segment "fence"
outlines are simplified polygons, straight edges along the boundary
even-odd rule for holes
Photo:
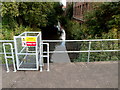
[[[45,42],[49,43],[50,47],[50,52],[51,54],[56,53],[68,53],[69,56],[71,61],[74,62],[83,62],[98,61],[106,61],[115,60],[119,60],[118,51],[120,51],[119,49],[120,39],[96,39],[92,40],[65,40],[65,42],[66,50],[62,51],[64,50],[55,50],[56,47],[63,44],[61,44],[62,42],[62,40],[43,40],[43,42]]]
[[[11,43],[14,47],[14,40],[0,40],[0,59],[1,63],[5,63],[4,57],[3,44],[4,43]],[[9,49],[6,49],[7,53],[5,54],[11,54],[10,51],[11,53],[10,47],[5,47]],[[10,63],[12,62],[7,62]],[[14,49],[12,50],[14,51]],[[15,54],[16,53],[14,53],[14,54]],[[9,61],[10,61],[10,60],[9,59]]]
[[[50,51],[49,50],[50,56],[51,58],[52,56],[52,54],[57,53],[61,54],[62,53],[68,53],[69,56],[72,62],[80,62],[84,61],[85,62],[98,61],[119,60],[119,58],[118,54],[120,50],[119,51],[120,45],[119,46],[120,42],[120,39],[96,39],[92,40],[65,40],[65,44],[66,50],[57,50],[56,52],[55,48],[58,46],[63,46],[60,44],[64,41],[60,40],[41,40],[45,43],[49,43]],[[8,42],[13,43],[13,40],[0,40],[0,46],[1,46],[0,48],[1,52],[0,50],[0,55],[4,54],[3,53],[2,49],[3,47],[2,48],[2,43],[4,43]],[[45,50],[47,49],[45,48],[44,47],[44,52],[42,53],[48,53]],[[6,54],[10,54],[8,49],[8,53]]]

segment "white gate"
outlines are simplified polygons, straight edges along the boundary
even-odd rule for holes
[[[39,65],[40,67],[40,71],[44,70],[42,69],[44,65],[44,61],[43,58],[46,57],[47,57],[47,71],[49,71],[49,43],[43,43],[42,40],[41,36],[41,32],[25,32],[23,33],[18,36],[14,36],[14,40],[12,41],[11,39],[10,42],[13,42],[14,44],[14,48],[15,52],[14,54],[13,55],[13,44],[11,43],[5,43],[8,42],[10,41],[9,40],[7,40],[3,41],[3,43],[4,53],[3,53],[5,56],[6,65],[7,69],[7,72],[9,72],[8,62],[7,58],[12,58],[14,67],[14,71],[16,71],[16,68],[17,66],[17,70],[39,70]],[[43,52],[43,45],[46,44],[47,46],[47,55],[44,55]],[[5,45],[10,45],[12,50],[11,51],[11,52],[7,52],[6,50],[10,48],[5,48]],[[15,57],[16,55],[16,67],[15,67],[14,55],[15,53]],[[12,53],[12,56],[7,56],[7,54],[11,54]]]

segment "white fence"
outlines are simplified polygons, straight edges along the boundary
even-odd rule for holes
[[[119,45],[120,47],[120,39],[94,39],[90,40],[65,40],[66,44],[65,45],[67,49],[66,51],[61,50],[59,51],[54,51],[56,45],[60,44],[60,43],[64,41],[60,40],[41,40],[46,43],[46,42],[50,44],[50,49],[49,53],[88,53],[87,56],[87,62],[91,61],[90,60],[90,56],[92,52],[96,53],[101,52],[119,52],[120,50]],[[14,41],[12,40],[0,40],[0,43],[5,43],[7,42],[14,43]],[[70,43],[75,44],[77,45],[70,45]],[[0,54],[5,54],[2,52],[0,52]],[[74,50],[74,47],[78,49]],[[71,51],[70,48],[73,48]],[[47,53],[45,50],[44,53]],[[11,53],[6,53],[9,54]],[[0,44],[1,45],[3,44]],[[54,48],[51,48],[52,47]]]
[[[51,47],[55,46],[55,44],[51,44],[53,43],[57,43],[56,44],[56,47],[58,42],[59,44],[64,41],[60,40],[43,40],[43,42],[46,42],[50,44],[50,48],[50,52],[48,53],[70,53],[68,54],[73,53],[88,53],[87,56],[87,62],[91,61],[90,60],[90,56],[92,52],[93,53],[96,54],[94,53],[105,52],[117,52],[118,55],[118,51],[120,51],[119,47],[120,41],[120,39],[94,39],[90,40],[65,40],[66,45],[65,43],[65,45],[67,49],[66,51],[60,50],[58,51],[51,49]],[[71,51],[70,48],[73,48]],[[81,45],[84,44],[86,45]],[[45,51],[44,53],[46,53]],[[71,44],[73,45],[70,45]],[[75,48],[77,49],[74,49]]]

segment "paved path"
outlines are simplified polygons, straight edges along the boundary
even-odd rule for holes
[[[5,69],[3,66],[2,73],[2,78],[3,78],[2,82],[3,88],[117,88],[118,86],[118,62],[96,62],[87,64],[85,63],[79,62],[81,63],[52,63],[50,66],[50,72],[42,71],[44,72],[34,71],[17,71],[16,73],[11,71],[8,73],[6,73]]]
[[[51,58],[53,62],[58,63],[70,62],[70,57],[69,59],[68,53],[53,53],[52,57]],[[66,51],[66,47],[64,45],[60,45],[56,47],[54,51]]]

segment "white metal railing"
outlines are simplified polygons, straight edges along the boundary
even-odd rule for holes
[[[102,41],[120,41],[120,39],[92,39],[90,40],[65,40],[65,42],[88,42],[89,46],[88,44],[88,50],[83,50],[75,51],[71,50],[73,51],[49,51],[49,53],[74,53],[87,52],[88,54],[88,58],[87,62],[89,62],[90,54],[92,52],[116,52],[120,51],[120,49],[114,50],[108,50],[110,49],[106,50],[101,49],[103,50],[91,50],[92,41],[93,42]],[[63,42],[63,40],[42,40],[42,42],[54,43],[55,42]],[[0,43],[5,42],[11,42],[11,43],[15,41],[12,40],[0,40]],[[1,52],[0,52],[0,54],[5,54]],[[120,44],[119,42],[117,43]],[[43,52],[46,53],[48,52]],[[8,54],[10,54],[9,52]]]
[[[12,43],[15,41],[13,40],[0,40],[0,43]],[[4,54],[4,52],[0,52],[0,56],[2,54]],[[5,52],[7,53],[5,54],[13,54],[11,53]],[[0,44],[1,45],[3,44]],[[13,47],[13,49],[14,49],[14,48]],[[13,51],[13,53],[14,53],[14,52]]]
[[[45,57],[47,58],[47,71],[50,71],[50,67],[49,67],[49,43],[42,43],[42,45],[47,45],[47,55],[43,55],[42,53],[41,56],[43,59]],[[42,72],[42,67],[40,66],[40,70]],[[43,62],[43,61],[42,61]],[[41,62],[40,62],[41,63]],[[41,65],[41,64],[40,64]]]
[[[120,39],[91,39],[89,40],[65,40],[65,42],[69,42],[78,41],[119,41]],[[41,40],[44,42],[62,42],[64,40]]]
[[[3,47],[5,59],[7,70],[7,72],[9,72],[8,59],[11,58],[13,62],[11,63],[13,63],[14,71],[15,72],[16,72],[15,61],[13,51],[13,45],[10,43],[3,43]],[[8,56],[6,53],[6,47],[4,46],[9,45],[10,47],[11,53],[12,54]]]
[[[6,42],[14,42],[14,40],[0,40],[1,43]]]
[[[90,50],[91,48],[91,42],[100,41],[120,41],[120,39],[93,39],[93,40],[65,40],[65,42],[79,42],[86,41],[87,42],[88,41],[89,43],[89,50],[79,51],[51,51],[48,53],[64,53],[62,52],[69,53],[74,53],[87,52],[104,52],[102,51],[106,52],[119,51],[120,51],[120,50]],[[53,42],[62,42],[64,40],[43,40],[43,42],[50,42],[48,43]],[[45,51],[44,53],[46,53]]]
[[[83,50],[75,51],[71,50],[73,51],[60,51],[62,50],[58,51],[49,51],[49,53],[74,53],[87,52],[88,54],[88,55],[87,58],[88,56],[87,62],[91,61],[89,60],[90,58],[90,53],[93,52],[116,52],[120,51],[120,50],[116,49],[118,50],[103,50],[105,49],[99,50],[91,50],[91,48],[92,42],[105,41],[120,41],[120,39],[92,39],[90,40],[65,40],[66,44],[68,42],[84,42],[82,41],[87,42],[88,42],[89,46],[88,44],[88,50]],[[55,42],[59,43],[57,42],[63,42],[63,40],[43,40],[43,42],[53,43]],[[43,52],[46,53],[48,52]],[[118,42],[117,44],[119,44]]]

